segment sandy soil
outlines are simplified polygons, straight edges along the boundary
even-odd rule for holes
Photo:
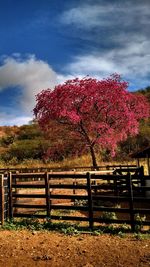
[[[103,235],[97,236],[93,236],[89,234],[84,234],[76,236],[69,236],[62,234],[52,232],[32,231],[23,231],[0,231],[0,267],[44,267],[48,266],[53,267],[150,267],[150,240],[136,240],[136,238],[132,236],[124,238],[121,238],[117,236]],[[46,200],[35,199],[33,204],[42,204]],[[53,204],[58,204],[60,200],[53,200]],[[20,203],[24,201],[23,199],[19,199]],[[57,194],[63,193],[59,190]],[[34,193],[38,193],[35,189]]]
[[[0,231],[0,266],[7,267],[25,267],[29,266],[36,267],[40,266],[41,267],[47,266],[56,267],[103,267],[146,267],[150,266],[150,240],[137,240],[133,237],[119,238],[121,237],[107,235],[93,236],[89,234],[84,234],[76,236],[69,236],[52,232],[27,231]]]

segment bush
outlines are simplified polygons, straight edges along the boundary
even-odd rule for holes
[[[101,218],[107,221],[108,220],[117,220],[117,217],[115,212],[103,212],[101,216]]]
[[[135,214],[134,216],[135,222],[136,220],[135,231],[137,231],[137,232],[142,230],[143,223],[146,219],[146,216],[145,215],[141,216],[140,216],[139,212],[138,214]]]

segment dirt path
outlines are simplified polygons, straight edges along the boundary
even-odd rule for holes
[[[107,235],[93,236],[85,234],[77,236],[69,236],[61,234],[49,232],[12,231],[0,231],[0,267],[25,267],[29,266],[36,267],[50,266],[52,267],[56,266],[63,267],[104,267],[146,267],[150,266],[150,240],[137,240],[133,237],[123,238]]]

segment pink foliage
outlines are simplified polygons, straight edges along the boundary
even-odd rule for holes
[[[91,78],[69,80],[63,84],[56,86],[54,90],[47,89],[38,94],[36,99],[37,103],[35,108],[34,113],[41,127],[46,130],[49,120],[55,120],[61,123],[68,124],[75,131],[81,135],[86,145],[93,147],[95,144],[99,144],[103,148],[107,148],[112,151],[113,156],[118,143],[126,139],[130,135],[136,135],[138,132],[139,120],[149,117],[150,109],[149,105],[144,96],[131,93],[127,91],[128,83],[121,80],[119,75],[116,74],[106,79],[98,80]]]

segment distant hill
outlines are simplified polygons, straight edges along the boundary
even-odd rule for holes
[[[150,86],[146,87],[145,89],[141,89],[137,90],[137,92],[142,94],[146,96],[149,102],[150,102]]]

